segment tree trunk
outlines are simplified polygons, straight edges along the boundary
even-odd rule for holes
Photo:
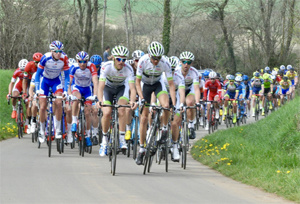
[[[127,4],[129,0],[125,0],[125,4],[123,8],[124,14],[125,25],[126,39],[127,47],[129,50],[129,33],[128,24],[127,9]]]
[[[168,55],[169,50],[170,46],[170,38],[171,22],[171,18],[170,1],[172,0],[164,0],[164,18],[163,31],[162,35],[163,35],[162,43],[164,47],[165,53],[163,54]]]
[[[129,16],[130,17],[131,29],[132,43],[134,51],[136,48],[135,40],[134,25],[131,11],[131,7],[130,0],[128,0],[127,5]]]
[[[84,47],[84,49],[88,54],[90,50],[90,46],[92,35],[92,9],[91,0],[85,0],[86,6],[87,7],[86,12],[86,23],[84,33],[85,42]]]
[[[106,13],[107,4],[107,0],[104,0],[103,15],[102,31],[101,45],[102,49],[102,54],[105,50],[104,49],[104,39],[105,27]]]

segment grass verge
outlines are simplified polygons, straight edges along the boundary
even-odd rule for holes
[[[0,141],[5,139],[10,138],[17,136],[17,129],[15,120],[11,119],[12,106],[7,104],[6,96],[8,93],[8,86],[11,80],[14,70],[0,70],[0,85],[1,83],[0,90],[0,137]]]
[[[298,95],[295,99],[267,117],[255,123],[226,130],[216,132],[216,133],[205,137],[196,142],[191,151],[193,158],[217,170],[223,174],[243,183],[255,186],[293,201],[300,202],[300,104],[300,98]]]

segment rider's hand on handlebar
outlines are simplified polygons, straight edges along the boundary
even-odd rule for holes
[[[8,101],[11,97],[11,94],[7,94],[6,98],[7,98]]]
[[[138,104],[134,102],[130,102],[131,108],[133,110],[135,110],[137,108]]]

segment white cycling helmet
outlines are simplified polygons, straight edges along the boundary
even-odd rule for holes
[[[271,75],[271,79],[274,80],[276,79],[276,76],[275,75]]]
[[[270,71],[270,67],[267,66],[267,68],[266,66],[264,70],[266,71]]]
[[[69,66],[72,66],[75,62],[76,64],[76,60],[73,58],[69,58],[68,60]]]
[[[112,49],[111,53],[114,57],[119,56],[128,57],[129,53],[129,51],[126,47],[119,45],[117,46],[116,46]]]
[[[280,70],[285,70],[285,66],[283,65],[281,65],[280,68]]]
[[[243,82],[241,81],[243,80],[241,76],[236,76],[235,79],[235,81],[239,82]]]
[[[135,50],[132,54],[133,60],[140,59],[144,54],[144,52],[140,50]]]
[[[49,48],[51,51],[62,50],[64,49],[64,46],[60,41],[56,40],[57,41],[53,41],[49,46]]]
[[[217,76],[216,72],[213,71],[209,73],[209,78],[216,78]]]
[[[181,61],[182,60],[185,59],[189,60],[194,61],[194,54],[188,51],[185,51],[181,53],[179,57]]]
[[[290,70],[292,67],[292,65],[287,65],[287,70]]]
[[[83,51],[80,51],[80,52],[76,54],[76,60],[82,60],[86,61],[89,60],[89,56],[87,52]]]
[[[23,59],[19,61],[18,66],[22,72],[23,71],[24,71],[26,66],[28,62],[28,60],[27,59]]]
[[[153,41],[148,47],[148,52],[150,55],[151,56],[158,57],[163,55],[164,53],[164,49],[163,45],[156,41]]]
[[[226,77],[226,78],[228,81],[231,75],[228,74]]]
[[[180,61],[178,57],[174,56],[171,56],[168,60],[169,62],[172,67],[176,67],[179,63],[179,61]]]
[[[135,62],[131,59],[130,60],[126,60],[125,62],[131,65],[132,64]]]
[[[278,72],[274,70],[273,72],[272,70],[272,75],[275,76],[276,76]]]

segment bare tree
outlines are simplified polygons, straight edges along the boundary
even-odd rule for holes
[[[102,52],[104,52],[104,39],[105,29],[106,15],[107,4],[107,0],[104,0],[103,11],[103,15],[102,30],[102,36],[101,40]]]

